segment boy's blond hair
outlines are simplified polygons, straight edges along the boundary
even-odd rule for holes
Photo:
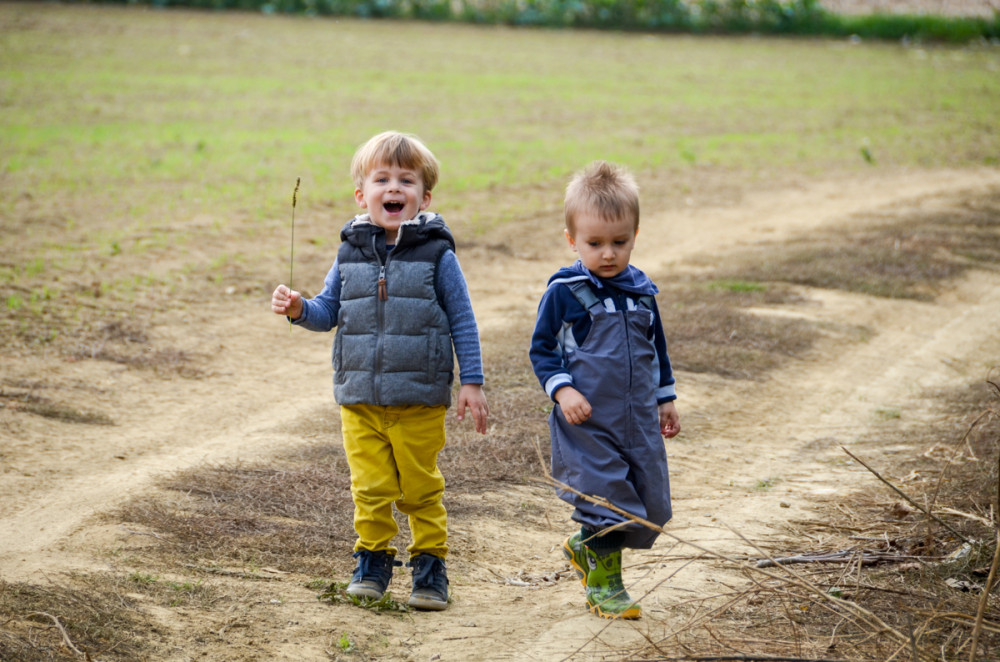
[[[592,163],[574,176],[567,186],[564,205],[566,228],[572,236],[575,232],[574,220],[580,213],[594,213],[607,222],[625,219],[632,221],[635,229],[639,227],[639,189],[634,177],[626,167],[600,160]]]
[[[413,170],[420,174],[426,192],[430,192],[437,183],[439,168],[438,161],[432,152],[414,135],[391,131],[387,131],[373,137],[358,149],[352,160],[351,172],[356,188],[361,188],[368,173],[380,166],[393,166]]]

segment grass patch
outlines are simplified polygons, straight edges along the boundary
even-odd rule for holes
[[[349,475],[342,457],[329,457],[327,462],[316,465],[304,460],[299,464],[240,465],[199,468],[178,474],[163,482],[163,488],[173,495],[137,499],[125,505],[115,516],[123,521],[144,525],[160,533],[168,542],[159,549],[167,557],[220,565],[236,564],[243,568],[276,567],[286,571],[320,574],[329,571],[330,558],[349,558],[353,550],[353,504],[351,500]]]
[[[111,575],[102,574],[91,576],[74,576],[69,585],[43,587],[29,584],[0,581],[0,659],[24,662],[39,662],[57,659],[92,659],[129,661],[149,658],[153,651],[156,626],[126,593],[126,587]],[[71,647],[80,652],[76,656],[71,651]]]
[[[972,268],[995,268],[1000,262],[1000,189],[983,194],[953,198],[944,210],[912,210],[891,216],[892,220],[868,219],[863,230],[849,227],[814,234],[781,247],[768,247],[744,257],[733,270],[733,276],[756,282],[786,282],[821,288],[836,289],[883,297],[929,300],[940,292],[945,282]]]
[[[80,410],[72,406],[58,403],[50,399],[31,392],[17,392],[0,390],[0,405],[14,411],[21,411],[51,419],[69,423],[97,425],[115,425],[114,419],[102,412]]]
[[[743,310],[754,305],[786,303],[798,300],[787,287],[745,286],[746,280],[709,281],[704,287],[695,282],[682,286],[672,286],[658,297],[668,337],[668,347],[674,370],[712,373],[726,377],[742,379],[760,379],[790,357],[802,356],[820,336],[816,325],[804,320],[764,317]],[[740,283],[737,287],[716,285],[720,283]]]

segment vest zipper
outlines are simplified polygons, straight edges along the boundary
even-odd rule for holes
[[[392,254],[387,251],[385,262],[382,262],[377,249],[377,234],[372,234],[372,246],[374,255],[379,264],[377,308],[377,322],[378,330],[375,359],[374,373],[374,389],[376,402],[381,402],[381,385],[382,361],[385,336],[385,303],[388,298],[386,272]],[[397,235],[396,246],[400,244],[403,228],[401,227]]]
[[[374,255],[379,264],[377,308],[377,335],[374,370],[374,393],[376,404],[381,404],[381,384],[382,360],[384,341],[384,303],[387,299],[386,282],[386,264],[388,260],[387,254],[386,263],[382,262],[377,249],[377,234],[372,234],[372,246]]]

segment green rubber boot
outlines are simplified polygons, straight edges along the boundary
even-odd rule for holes
[[[621,550],[598,552],[583,544],[587,563],[586,580],[586,598],[590,612],[605,618],[637,619],[641,617],[641,607],[632,601],[623,584],[621,565]]]
[[[583,586],[587,588],[587,571],[588,565],[584,545],[581,541],[581,534],[578,530],[578,532],[566,539],[562,546],[562,551],[572,567],[580,579]]]

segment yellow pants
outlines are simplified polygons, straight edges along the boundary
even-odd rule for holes
[[[352,494],[355,507],[354,524],[358,537],[354,551],[399,551],[390,543],[398,532],[392,509],[393,504],[408,517],[413,540],[407,549],[411,556],[424,553],[444,558],[447,554],[447,516],[442,501],[445,481],[437,466],[437,457],[445,442],[445,422],[446,407],[351,405],[341,407],[344,446],[351,473]]]

